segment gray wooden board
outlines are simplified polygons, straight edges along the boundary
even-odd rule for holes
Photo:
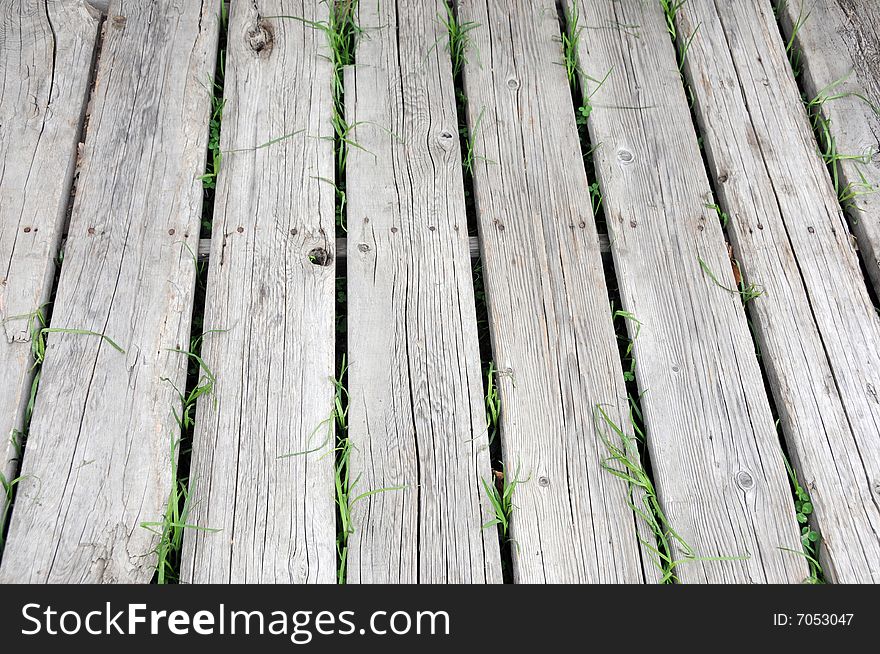
[[[728,233],[747,281],[759,283],[766,292],[749,306],[790,453],[816,508],[815,520],[824,536],[821,552],[824,571],[830,580],[851,583],[880,581],[880,516],[875,485],[880,476],[880,319],[871,304],[847,226],[825,166],[816,151],[816,144],[769,0],[729,1],[691,0],[680,10],[676,24],[683,41],[696,31],[686,58],[685,71],[695,93],[695,110],[721,205],[730,218]]]
[[[214,393],[199,401],[190,476],[191,524],[221,531],[189,530],[184,540],[183,579],[195,582],[269,583],[334,582],[336,578],[336,519],[333,489],[333,426],[327,419],[332,409],[335,332],[334,189],[326,180],[333,178],[331,70],[324,34],[299,20],[274,16],[289,15],[316,22],[327,21],[328,5],[317,0],[262,0],[232,5],[229,29],[221,148],[225,153],[218,181],[204,329],[225,331],[206,335],[202,357],[216,378]],[[327,266],[310,262],[309,253],[317,247],[328,252]],[[267,147],[254,148],[288,134],[294,134]]]
[[[30,323],[20,317],[32,314],[49,300],[55,257],[59,246],[76,164],[77,148],[88,91],[89,73],[96,43],[99,17],[82,2],[39,2],[35,0],[13,0],[0,9],[0,263],[0,319],[2,326],[0,349],[0,472],[9,481],[16,473],[26,410],[30,397],[33,369]]]
[[[182,0],[120,1],[112,3],[105,31],[79,181],[52,320],[52,328],[90,330],[112,339],[126,351],[123,355],[102,338],[83,334],[50,333],[47,353],[11,525],[0,573],[1,582],[148,582],[155,572],[157,536],[140,523],[161,520],[172,485],[172,441],[180,435],[172,410],[180,407],[175,387],[183,388],[187,359],[171,349],[188,346],[195,276],[194,258],[184,243],[197,244],[202,198],[198,176],[204,169],[213,69],[216,56],[218,25],[216,7]]]
[[[584,30],[580,45],[581,81],[594,106],[588,122],[592,142],[598,144],[594,158],[604,199],[612,250],[623,306],[642,322],[634,347],[650,455],[662,507],[673,528],[700,557],[742,557],[736,560],[685,562],[676,574],[684,582],[799,582],[808,575],[804,558],[779,548],[800,549],[799,530],[782,454],[740,297],[719,287],[701,268],[700,258],[721,283],[731,288],[735,283],[719,220],[709,205],[713,202],[663,12],[658,2],[604,0],[580,4]],[[683,548],[674,543],[674,556],[682,556]]]
[[[551,0],[530,0],[513,6],[496,0],[470,0],[459,3],[460,23],[476,23],[464,75],[469,123],[478,156],[475,166],[475,191],[494,356],[498,368],[502,410],[501,433],[507,475],[527,481],[515,490],[512,525],[514,580],[523,583],[560,582],[640,582],[645,580],[634,515],[629,506],[626,484],[600,467],[607,453],[595,419],[596,405],[602,405],[616,424],[625,426],[627,401],[584,166],[579,146],[570,91],[563,67],[555,5]]]
[[[801,24],[795,35],[793,48],[802,71],[801,84],[806,95],[810,100],[822,94],[829,98],[822,108],[825,118],[830,120],[830,131],[838,151],[844,155],[854,155],[859,159],[846,159],[840,162],[840,187],[851,184],[859,194],[848,208],[847,213],[867,270],[876,292],[880,296],[880,173],[880,3],[876,0],[791,0],[784,4],[781,17],[787,39],[791,39],[795,24]]]
[[[481,528],[493,515],[482,482],[491,480],[472,277],[452,75],[440,1],[391,3],[378,0],[361,0],[357,14],[365,36],[358,41],[355,66],[346,79],[347,121],[356,125],[347,171],[348,215],[348,297],[350,425],[352,479],[358,479],[354,495],[392,486],[405,489],[377,493],[354,504],[348,568],[348,582],[461,583],[501,582],[501,570],[497,530]]]

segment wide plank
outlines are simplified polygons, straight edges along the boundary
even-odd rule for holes
[[[191,524],[221,531],[189,530],[185,539],[182,580],[200,583],[332,583],[336,578],[336,519],[333,490],[333,424],[327,420],[332,409],[335,332],[334,189],[325,180],[333,178],[331,70],[324,34],[298,19],[277,17],[284,14],[315,22],[327,21],[327,4],[316,0],[262,0],[231,5],[224,93],[225,105],[221,144],[224,155],[218,182],[206,299],[205,330],[224,330],[206,335],[202,357],[217,379],[212,396],[203,396],[197,410],[190,478]],[[326,253],[321,257],[309,257],[313,249]]]
[[[0,370],[0,473],[9,481],[17,474],[25,419],[33,381],[32,332],[35,323],[27,318],[49,301],[52,279],[76,165],[77,152],[88,93],[89,74],[98,35],[99,16],[83,2],[39,2],[35,0],[13,0],[0,9],[0,268],[4,271],[0,280]]]
[[[358,481],[353,495],[393,487],[355,503],[348,561],[348,581],[362,583],[482,583],[502,581],[497,530],[481,528],[493,516],[482,480],[491,481],[473,286],[451,64],[440,16],[444,11],[441,0],[396,3],[362,0],[358,8],[359,25],[366,33],[357,43],[356,64],[346,79],[346,119],[355,126],[347,171],[348,215],[348,299],[351,478]]]
[[[172,349],[188,347],[196,268],[188,242],[197,247],[202,198],[199,176],[204,169],[210,99],[218,33],[217,6],[181,0],[118,0],[111,4],[105,30],[89,127],[52,320],[54,329],[93,331],[103,338],[79,333],[50,333],[42,378],[0,576],[0,582],[149,582],[155,572],[157,536],[140,523],[161,520],[172,485],[172,444],[180,435],[172,410],[179,407],[178,389],[184,386],[187,359]]]
[[[769,0],[728,1],[690,0],[678,13],[676,23],[681,40],[692,41],[684,65],[696,99],[694,107],[720,204],[729,217],[728,234],[747,282],[761,284],[765,293],[748,304],[792,460],[815,505],[815,521],[824,537],[820,552],[825,574],[834,582],[880,582],[880,509],[875,481],[880,478],[880,406],[876,389],[880,389],[880,319],[872,306],[845,220],[825,166],[816,152],[816,143],[790,67]]]
[[[801,82],[806,96],[810,101],[820,96],[827,98],[820,110],[826,120],[830,121],[829,129],[838,152],[848,157],[839,162],[839,188],[850,187],[856,194],[846,206],[852,231],[857,238],[863,261],[876,293],[880,295],[880,171],[880,4],[874,0],[791,0],[781,5],[781,21],[787,39],[792,40],[792,52],[801,71]]]
[[[698,557],[736,557],[725,561],[699,559],[680,564],[676,575],[684,582],[800,582],[808,575],[804,558],[779,548],[800,549],[799,532],[781,450],[749,329],[739,295],[720,288],[703,269],[703,265],[727,288],[735,285],[720,222],[707,204],[714,203],[660,2],[599,0],[579,5],[585,29],[579,44],[581,83],[594,106],[587,125],[592,142],[598,145],[593,158],[604,197],[613,258],[624,308],[642,321],[634,349],[651,461],[661,505],[672,526]],[[673,555],[679,559],[688,550],[673,542]],[[576,0],[566,0],[569,10]]]
[[[499,372],[502,447],[508,479],[529,480],[515,489],[511,531],[514,580],[520,583],[641,582],[645,579],[634,514],[629,507],[627,485],[600,467],[608,454],[599,430],[610,436],[611,428],[595,418],[600,404],[616,424],[627,429],[627,400],[584,165],[579,147],[571,94],[562,61],[555,4],[552,0],[530,0],[512,5],[495,0],[459,1],[460,23],[476,23],[464,73],[469,123],[476,154],[474,182],[493,350]]]

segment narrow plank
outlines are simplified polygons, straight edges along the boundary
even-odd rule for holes
[[[171,488],[171,442],[179,433],[172,411],[179,404],[175,389],[184,383],[187,359],[170,349],[188,346],[195,273],[194,260],[183,244],[188,240],[197,243],[202,197],[198,176],[204,167],[212,74],[217,44],[217,7],[179,0],[117,1],[110,6],[97,76],[95,98],[53,315],[53,328],[91,330],[114,340],[126,351],[123,355],[102,338],[70,333],[51,333],[20,484],[0,573],[0,582],[148,582],[154,574],[156,536],[139,524],[160,519]]]
[[[260,0],[231,6],[224,95],[226,99],[221,147],[225,152],[215,204],[213,249],[206,296],[205,328],[228,331],[207,335],[202,356],[217,378],[213,396],[203,398],[198,407],[191,468],[191,524],[222,530],[218,533],[191,531],[185,541],[182,579],[202,583],[332,583],[336,577],[336,520],[333,491],[332,424],[326,422],[332,408],[335,334],[334,190],[320,179],[333,179],[331,71],[324,34],[301,21],[273,17],[288,15],[315,22],[327,21],[328,5],[317,0]],[[309,253],[318,247],[330,255],[325,265],[310,262]],[[266,148],[252,149],[287,134],[295,134]],[[299,456],[283,456],[311,449],[315,451]]]
[[[594,154],[598,178],[604,193],[612,251],[624,307],[642,322],[635,350],[649,450],[662,506],[673,527],[700,557],[749,557],[737,560],[688,562],[677,569],[683,582],[799,582],[808,575],[804,559],[779,548],[800,548],[799,535],[782,454],[740,297],[717,286],[702,269],[700,259],[728,288],[735,285],[720,223],[712,210],[704,206],[713,202],[664,16],[658,2],[604,0],[580,4],[585,31],[579,46],[582,85],[592,94],[594,108],[588,124],[592,142],[600,145]],[[675,546],[675,556],[683,555],[682,547]]]
[[[823,161],[816,154],[814,137],[768,0],[731,1],[691,0],[679,12],[676,23],[683,41],[697,30],[686,57],[685,71],[695,93],[695,110],[721,205],[730,217],[728,232],[746,278],[763,286],[766,294],[749,304],[768,376],[794,463],[812,496],[824,541],[821,553],[824,570],[831,580],[848,583],[880,581],[880,512],[874,483],[880,476],[880,406],[875,389],[880,388],[880,319],[872,306],[843,214]]]
[[[357,125],[354,140],[364,149],[352,148],[347,171],[348,215],[349,387],[352,399],[350,424],[352,479],[357,478],[359,492],[402,486],[406,489],[375,494],[354,505],[355,532],[350,539],[348,582],[477,583],[502,581],[497,531],[481,527],[493,516],[481,481],[491,479],[463,188],[451,64],[445,45],[447,33],[437,17],[443,13],[442,1],[394,3],[366,0],[359,3],[359,23],[367,33],[357,44],[356,65],[346,81],[347,120]]]
[[[0,265],[4,271],[0,284],[0,320],[4,332],[0,340],[0,369],[4,370],[0,385],[0,472],[9,480],[16,474],[25,411],[30,397],[33,362],[28,321],[16,317],[30,314],[48,302],[55,267],[54,258],[59,246],[76,164],[76,155],[87,98],[90,67],[96,45],[99,17],[82,2],[68,3],[13,0],[0,11]]]
[[[475,168],[475,191],[494,356],[500,371],[503,451],[508,474],[531,480],[516,489],[512,526],[514,578],[519,583],[640,582],[644,580],[634,516],[627,503],[627,485],[600,468],[607,453],[596,428],[595,407],[601,404],[619,426],[625,423],[627,401],[584,166],[580,152],[571,96],[563,67],[555,5],[552,0],[531,0],[512,6],[493,0],[459,2],[460,21],[477,23],[464,76],[470,124],[480,159]]]
[[[793,0],[783,4],[781,17],[787,38],[791,39],[795,24],[800,23],[793,45],[802,69],[802,82],[806,96],[812,99],[823,93],[830,98],[821,109],[825,118],[830,120],[830,131],[840,154],[866,157],[868,161],[845,160],[840,163],[841,186],[852,184],[859,190],[876,189],[856,197],[847,212],[852,230],[856,236],[868,274],[876,293],[880,296],[880,192],[880,140],[880,18],[880,5],[876,1],[846,0]]]

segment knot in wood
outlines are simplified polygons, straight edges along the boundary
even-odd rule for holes
[[[754,480],[751,474],[746,471],[741,471],[736,474],[735,480],[740,489],[747,491],[753,488],[755,484]]]
[[[618,159],[622,164],[627,165],[632,164],[634,160],[634,156],[632,152],[624,148],[618,149],[617,155]]]
[[[329,251],[323,248],[313,248],[307,255],[309,262],[317,266],[325,267],[330,265],[332,261],[332,256]]]
[[[127,22],[127,18],[122,15],[114,15],[111,20],[111,23],[114,28],[119,29],[124,28]]]
[[[509,78],[507,81],[507,86],[512,90],[516,90],[520,87],[520,83],[518,79],[514,78]]]
[[[249,28],[246,34],[246,40],[249,47],[260,56],[264,58],[269,56],[273,47],[274,37],[271,27],[265,20],[260,19],[257,24]]]
[[[539,477],[538,482],[539,486],[546,488],[550,485],[550,481],[548,477],[544,476],[540,476],[542,477]]]
[[[453,133],[447,129],[443,129],[438,135],[437,141],[440,147],[447,151],[452,149],[455,145],[455,141]]]
[[[370,251],[370,247],[368,244],[364,243],[360,243],[357,247],[357,248],[360,252],[365,253]]]

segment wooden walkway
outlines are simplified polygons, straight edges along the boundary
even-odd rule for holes
[[[8,0],[0,11],[0,409],[2,508],[0,582],[365,583],[719,583],[880,582],[880,12],[875,4],[830,0],[776,1],[658,0],[502,0],[327,1]]]

